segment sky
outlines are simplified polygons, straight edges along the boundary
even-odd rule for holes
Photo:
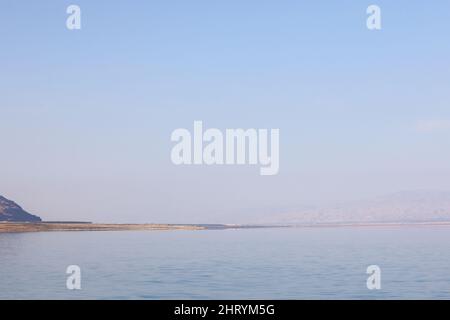
[[[303,205],[366,198],[397,191],[423,189],[450,190],[450,3],[446,1],[298,1],[229,0],[225,1],[43,1],[0,0],[0,194],[17,202],[27,210],[47,220],[83,220],[99,222],[156,222],[191,223],[238,222],[248,214],[266,210],[276,211]],[[261,176],[256,166],[175,166],[170,159],[172,131],[178,128],[192,129],[195,119],[210,128],[280,128],[280,172],[273,176]],[[372,31],[366,28],[366,9],[372,3],[381,7],[382,30]],[[66,7],[76,3],[81,9],[81,30],[68,30]]]

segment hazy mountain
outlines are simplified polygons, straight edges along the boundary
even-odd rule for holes
[[[418,191],[409,191],[407,192],[400,192],[377,198],[368,200],[337,204],[323,207],[313,207],[298,209],[294,209],[264,218],[263,223],[322,223],[371,222],[417,222],[450,221],[450,192]]]
[[[0,221],[9,221],[32,222],[37,222],[42,221],[40,217],[33,215],[25,211],[18,205],[16,203],[1,196],[0,197]]]

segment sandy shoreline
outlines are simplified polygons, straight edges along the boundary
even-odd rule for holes
[[[36,232],[67,231],[142,231],[165,230],[202,230],[206,229],[205,227],[193,225],[180,225],[158,224],[107,224],[85,223],[13,223],[10,222],[6,223],[0,223],[0,233]]]
[[[443,222],[407,222],[365,223],[329,223],[307,224],[265,225],[237,225],[215,224],[184,224],[111,224],[89,223],[51,223],[47,222],[33,223],[7,222],[0,222],[0,233],[40,232],[67,231],[141,231],[186,230],[213,230],[236,229],[276,228],[335,228],[350,227],[354,228],[377,227],[428,227],[432,226],[437,227],[450,227],[450,222],[445,221]]]

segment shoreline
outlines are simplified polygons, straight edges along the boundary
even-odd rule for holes
[[[7,222],[3,223],[0,223],[0,233],[10,233],[33,232],[47,232],[66,231],[70,232],[83,231],[147,231],[170,230],[202,230],[206,229],[200,226],[190,225],[153,224],[114,224],[92,223],[51,223],[41,222],[37,223],[31,222]]]
[[[300,224],[247,225],[229,224],[136,224],[114,224],[81,222],[47,222],[0,222],[0,233],[46,232],[65,232],[88,231],[158,231],[181,230],[216,230],[239,229],[284,228],[331,228],[358,227],[360,228],[369,227],[450,227],[450,221],[430,222],[376,222],[370,223],[366,222],[362,223],[332,223]]]

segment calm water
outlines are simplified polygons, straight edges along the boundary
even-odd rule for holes
[[[0,298],[15,299],[21,298],[92,299],[227,299],[268,298],[274,299],[329,298],[433,298],[450,299],[450,227],[393,227],[385,228],[258,229],[198,231],[33,233],[25,234],[0,234]],[[66,289],[66,267],[74,263],[82,268],[82,291],[71,291]],[[382,289],[371,291],[366,288],[366,267],[373,264],[380,265],[382,272]]]

